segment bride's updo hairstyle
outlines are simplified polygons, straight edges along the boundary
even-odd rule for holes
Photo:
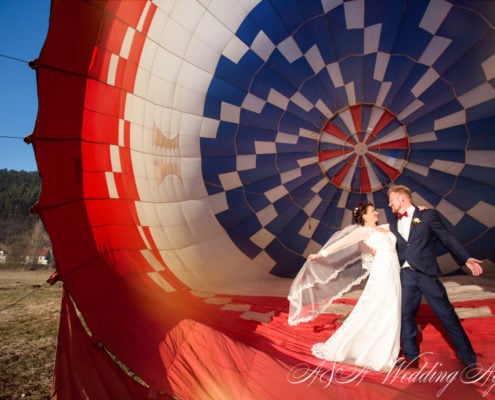
[[[374,206],[374,204],[369,202],[361,202],[354,208],[353,213],[353,219],[356,224],[363,226],[364,224],[364,220],[363,216],[366,212],[368,207],[370,206]]]

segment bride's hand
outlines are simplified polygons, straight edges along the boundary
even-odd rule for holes
[[[323,256],[319,253],[315,254],[310,254],[307,259],[309,260],[307,261],[313,261],[322,257]]]

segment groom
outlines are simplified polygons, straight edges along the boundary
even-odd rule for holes
[[[410,368],[418,368],[419,350],[416,340],[418,332],[415,318],[420,306],[421,300],[423,295],[445,328],[456,349],[457,355],[464,364],[468,366],[476,363],[476,355],[466,334],[447,296],[446,289],[438,278],[441,273],[435,254],[435,246],[438,240],[450,251],[455,258],[467,266],[475,277],[480,275],[483,271],[479,260],[470,257],[459,241],[448,231],[442,222],[438,213],[435,209],[426,209],[421,211],[412,204],[411,191],[408,187],[400,185],[388,189],[389,206],[393,213],[397,215],[397,221],[391,221],[390,230],[396,235],[398,256],[401,269],[402,303],[401,320],[401,341],[403,353],[406,359],[404,365]]]

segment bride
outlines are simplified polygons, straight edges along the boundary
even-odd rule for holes
[[[312,348],[313,355],[321,359],[355,365],[377,371],[385,372],[391,370],[396,364],[400,346],[400,304],[401,300],[400,271],[395,245],[395,235],[389,231],[388,225],[377,226],[378,214],[372,203],[365,202],[358,205],[353,212],[353,218],[356,223],[347,227],[333,235],[317,254],[310,255],[293,282],[288,297],[290,303],[289,324],[293,325],[315,319],[332,301],[340,297],[361,281],[368,278],[366,285],[357,303],[342,325],[326,342],[314,344]]]

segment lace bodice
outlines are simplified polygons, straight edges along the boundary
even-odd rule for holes
[[[392,232],[388,231],[385,232],[379,229],[370,229],[371,233],[368,239],[366,240],[366,244],[371,248],[372,248],[378,252],[383,251],[395,251],[396,241],[396,237]]]

